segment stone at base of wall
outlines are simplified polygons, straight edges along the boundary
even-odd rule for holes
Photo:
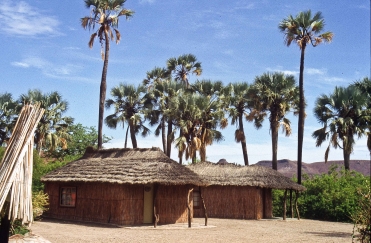
[[[51,243],[51,242],[38,235],[30,233],[28,233],[24,235],[17,234],[10,237],[8,242],[11,243],[32,243]]]

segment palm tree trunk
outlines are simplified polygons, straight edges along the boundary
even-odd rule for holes
[[[129,119],[130,134],[133,148],[137,148],[137,143],[135,133],[134,125],[134,121],[131,119]]]
[[[128,126],[126,131],[125,140],[124,148],[127,148],[127,142],[128,138],[129,126]]]
[[[299,85],[299,108],[298,129],[298,142],[297,173],[297,178],[298,184],[301,184],[302,170],[302,150],[303,144],[304,126],[305,106],[304,93],[304,89],[303,85],[304,79],[304,65],[305,49],[306,45],[304,42],[303,45],[301,49],[300,68]]]
[[[273,121],[271,121],[271,129],[272,135],[271,133],[272,145],[272,169],[277,170],[277,155],[278,137],[278,128],[277,122]]]
[[[241,143],[243,154],[244,162],[246,166],[249,165],[248,158],[246,142],[246,140],[244,132],[242,114],[240,114],[239,117],[239,130],[242,132],[243,136],[243,140],[242,138]]]
[[[102,133],[103,126],[104,108],[104,104],[106,97],[106,85],[107,87],[106,80],[108,67],[109,49],[109,39],[107,31],[104,32],[105,38],[105,50],[104,63],[102,73],[100,88],[99,110],[98,134],[98,149],[102,149],[103,139],[103,131]]]
[[[166,155],[167,153],[167,145],[166,132],[165,123],[165,119],[163,116],[161,119],[161,131],[162,139],[163,151]]]
[[[349,144],[348,146],[344,140],[343,143],[343,154],[344,162],[344,166],[346,170],[350,170],[350,152],[347,151],[351,151],[351,148],[349,148]]]
[[[172,127],[173,125],[171,119],[169,119],[167,125],[168,123],[167,138],[167,148],[166,153],[168,157],[171,157],[171,152],[172,136]]]

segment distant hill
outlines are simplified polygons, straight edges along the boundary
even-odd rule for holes
[[[323,162],[306,163],[302,162],[302,174],[306,174],[311,175],[327,173],[329,168],[332,164],[336,164],[340,167],[344,165],[344,161],[338,160],[336,161],[328,161],[327,163]],[[278,160],[278,171],[286,176],[291,178],[295,175],[296,177],[297,171],[297,161],[292,161],[287,159]],[[350,169],[362,173],[362,174],[370,176],[370,160],[350,160]],[[269,167],[272,168],[272,161],[258,161],[257,165]]]

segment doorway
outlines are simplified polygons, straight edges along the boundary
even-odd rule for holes
[[[143,189],[144,193],[144,206],[143,223],[153,223],[153,184],[147,184],[149,185],[144,185]]]

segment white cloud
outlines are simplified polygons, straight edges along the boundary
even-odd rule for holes
[[[325,69],[307,68],[306,67],[305,71],[307,74],[312,75],[325,75],[327,72],[327,70]]]
[[[295,76],[299,74],[299,71],[287,70],[282,69],[282,67],[279,67],[275,68],[266,68],[267,71],[272,72],[281,72],[285,74],[286,75],[291,75]]]
[[[31,66],[27,63],[21,62],[12,62],[11,65],[18,67],[20,67],[27,68]]]
[[[18,36],[37,37],[41,35],[44,36],[49,35],[53,36],[61,34],[58,31],[59,21],[53,16],[49,16],[42,13],[42,11],[29,5],[28,3],[23,1],[13,4],[13,2],[6,1],[0,5],[0,27],[2,31],[8,34]]]
[[[25,58],[20,61],[13,62],[10,64],[17,67],[28,68],[33,68],[37,69],[41,71],[43,75],[53,78],[59,78],[75,80],[84,81],[90,82],[90,80],[86,78],[76,77],[72,76],[75,74],[80,70],[82,69],[80,66],[71,64],[59,65],[52,62],[48,60],[35,56],[33,57],[29,57]]]
[[[148,4],[146,3],[151,4],[155,3],[155,0],[140,0],[139,3],[142,4]]]

